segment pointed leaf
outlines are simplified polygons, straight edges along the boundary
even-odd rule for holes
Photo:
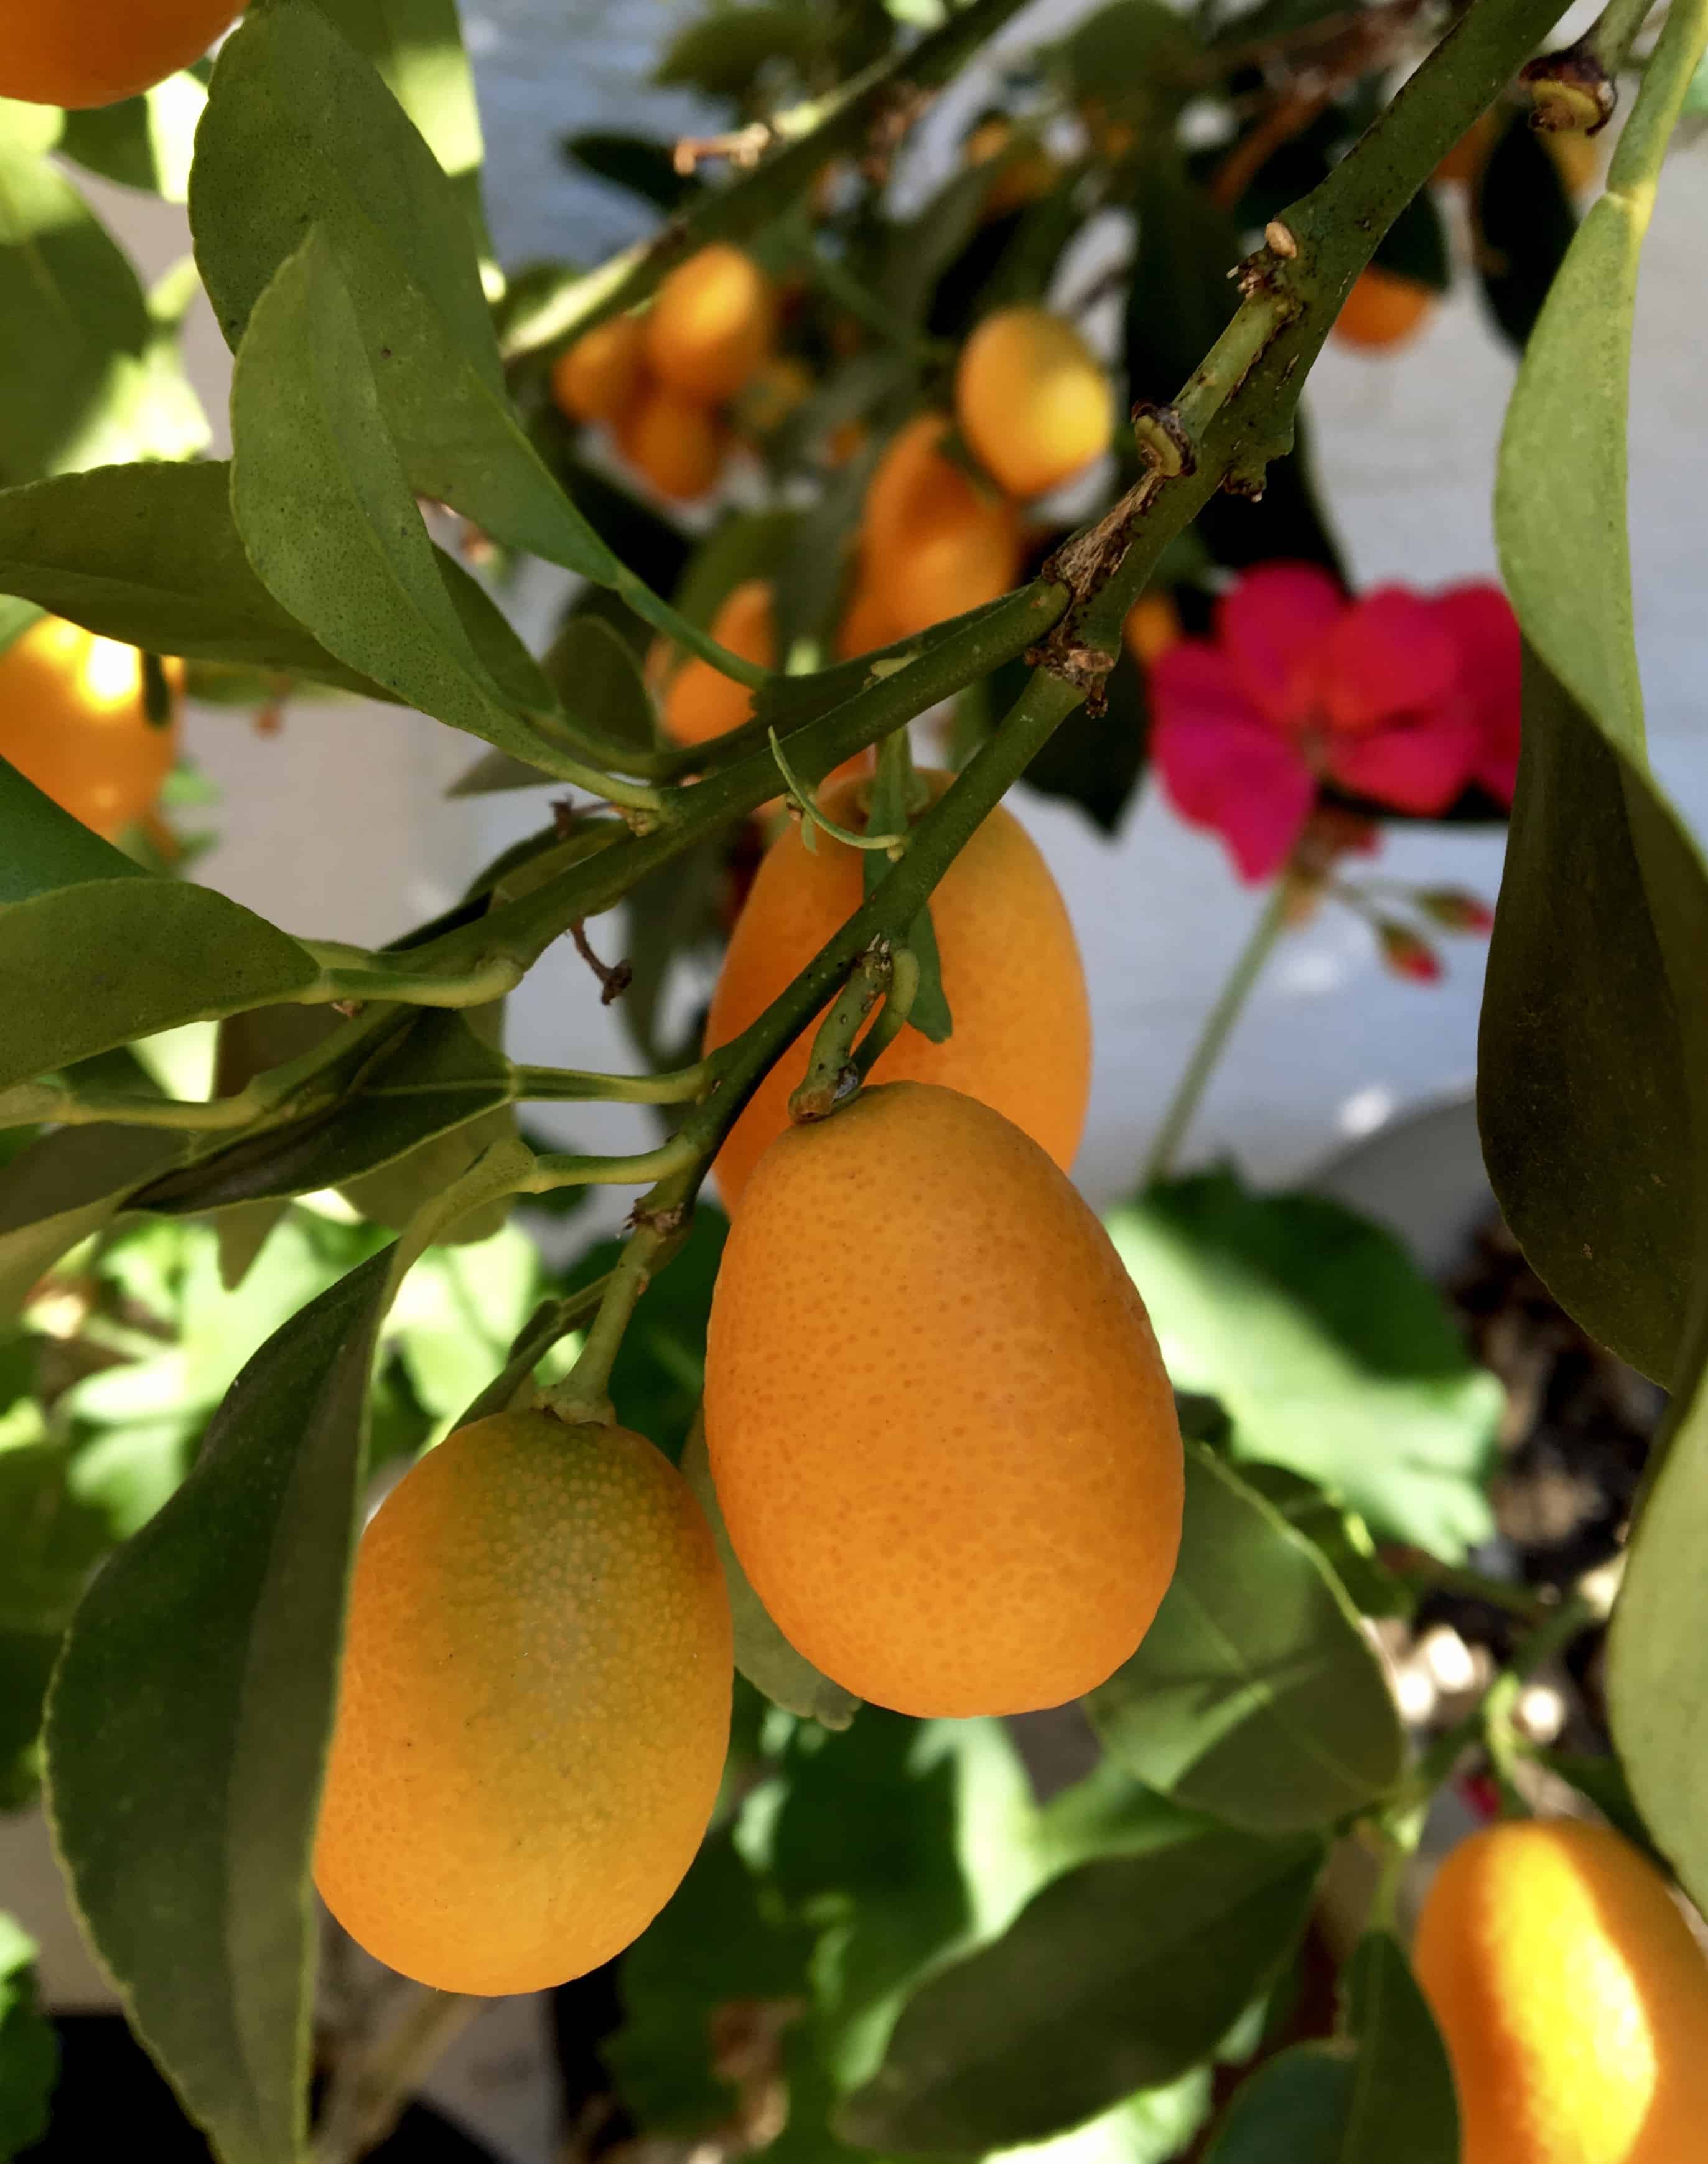
[[[182,1153],[184,1137],[156,1129],[98,1124],[57,1131],[34,1141],[0,1171],[0,1315],[11,1313],[22,1305],[39,1279],[69,1250],[112,1221],[133,1192]]]
[[[169,1027],[298,995],[315,985],[321,973],[312,955],[283,932],[227,898],[185,880],[111,878],[58,889],[0,907],[0,981],[8,986],[7,1030],[0,1044],[0,1089],[53,1071],[83,1057]]]
[[[1344,1592],[1318,1551],[1201,1444],[1187,1447],[1186,1515],[1179,1564],[1156,1617],[1135,1654],[1087,1701],[1104,1748],[1134,1777],[1181,1803],[1258,1833],[1286,1833],[1337,1820],[1387,1792],[1400,1776],[1405,1750],[1398,1716],[1379,1662]]]
[[[1211,2051],[1244,2007],[1276,1974],[1303,1925],[1323,1851],[1312,1839],[1271,1843],[1215,1827],[1142,1855],[1089,1862],[1056,1878],[1035,1896],[998,1940],[930,1978],[904,2008],[878,2073],[848,2101],[838,2119],[842,2134],[857,2144],[914,2155],[982,2156],[988,2150],[1040,2139],[1092,2116],[1136,2088],[1170,2082]]]
[[[50,2119],[50,2100],[59,2073],[60,2048],[55,2031],[41,2004],[34,1964],[39,1949],[12,1917],[0,1914],[0,2156],[10,2157],[29,2149],[47,2134]]]
[[[212,1425],[198,1463],[178,1491],[101,1573],[73,1621],[50,1696],[47,1719],[50,1807],[57,1842],[86,1928],[124,1994],[132,2022],[229,2164],[294,2164],[302,2148],[313,1936],[308,1872],[357,1513],[369,1371],[390,1285],[391,1250],[354,1270],[278,1332],[245,1368]]]
[[[1239,2088],[1206,2156],[1204,2164],[1323,2164],[1337,2156],[1336,2144],[1344,2132],[1354,2075],[1352,2055],[1343,2044],[1313,2044],[1293,2047],[1268,2062]],[[1443,2157],[1440,2164],[1454,2164],[1452,2157]]]
[[[62,808],[0,756],[0,830],[6,837],[6,855],[0,859],[0,906],[54,890],[94,880],[149,877],[147,871]]]
[[[1336,2164],[1457,2164],[1460,2155],[1459,2115],[1451,2068],[1436,2025],[1399,1942],[1386,1931],[1375,1930],[1362,1938],[1347,1969],[1348,2026],[1358,2046],[1341,2146],[1333,2152]]]

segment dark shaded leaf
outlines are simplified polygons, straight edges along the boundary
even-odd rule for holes
[[[186,198],[196,128],[206,103],[206,88],[198,76],[186,71],[170,76],[143,94],[109,105],[66,112],[57,148],[61,155],[112,181],[182,203]]]
[[[62,808],[0,756],[0,829],[6,836],[6,854],[0,861],[0,906],[24,901],[41,894],[92,881],[149,877],[147,871]]]
[[[1403,1732],[1379,1661],[1346,1594],[1318,1551],[1201,1444],[1187,1446],[1185,1526],[1179,1563],[1157,1615],[1135,1654],[1087,1700],[1103,1746],[1136,1778],[1183,1804],[1256,1833],[1284,1834],[1333,1822],[1366,1805],[1393,1787],[1403,1764]]]
[[[699,89],[710,97],[740,102],[747,97],[768,64],[780,60],[799,70],[809,66],[822,49],[825,31],[815,13],[792,6],[750,0],[747,5],[720,7],[702,19],[690,21],[670,40],[654,71],[653,80],[661,86],[684,86]]]
[[[101,1124],[60,1130],[34,1140],[0,1171],[0,1314],[9,1314],[24,1301],[39,1279],[72,1247],[112,1221],[133,1191],[182,1153],[185,1138],[160,1130]]]
[[[1490,315],[1508,343],[1522,352],[1578,228],[1576,217],[1555,160],[1517,110],[1477,175],[1471,207],[1481,244],[1478,256],[1480,290]]]
[[[699,192],[704,185],[694,174],[677,171],[669,146],[654,139],[620,132],[584,131],[563,139],[561,147],[567,160],[586,172],[638,197],[669,215]]]
[[[1414,196],[1389,228],[1376,248],[1372,260],[1384,270],[1439,292],[1446,290],[1451,281],[1452,269],[1444,223],[1433,194],[1426,187]]]
[[[1342,2044],[1312,2044],[1293,2047],[1265,2063],[1238,2090],[1205,2159],[1205,2164],[1328,2164],[1338,2156],[1336,2146],[1344,2130],[1354,2076],[1353,2053]]]
[[[55,2030],[40,2004],[34,1966],[38,1950],[34,1943],[9,1915],[0,1915],[0,2156],[10,2157],[31,2146],[45,2134],[49,2123],[50,2101],[59,2074],[60,2052]]]
[[[1373,1930],[1361,1940],[1345,1972],[1348,2025],[1358,2047],[1344,2127],[1334,2164],[1457,2164],[1460,2155],[1459,2115],[1451,2069],[1436,2025],[1399,1942],[1386,1931]]]
[[[1046,1884],[998,1940],[931,1977],[904,2009],[879,2072],[838,2114],[841,2133],[857,2144],[922,2155],[976,2156],[1074,2126],[1137,2088],[1166,2083],[1211,2051],[1244,2008],[1276,1972],[1303,1925],[1323,1853],[1316,1841],[1260,1841],[1225,1829],[1205,1830],[1146,1854],[1088,1862]]]

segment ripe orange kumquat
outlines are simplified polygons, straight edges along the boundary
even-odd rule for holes
[[[242,11],[242,0],[0,0],[0,97],[73,108],[98,107],[133,97],[201,57]]]
[[[71,815],[110,840],[149,812],[176,759],[179,734],[176,714],[165,726],[151,722],[146,712],[143,658],[135,648],[99,637],[51,616],[35,622],[0,655],[0,754]],[[169,687],[182,680],[179,664],[167,664]]]

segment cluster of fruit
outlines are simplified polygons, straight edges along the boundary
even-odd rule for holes
[[[937,888],[932,917],[955,1029],[940,1044],[905,1030],[879,1063],[881,1079],[820,1121],[791,1123],[789,1100],[809,1057],[804,1038],[785,1053],[726,1136],[714,1174],[733,1221],[712,1302],[705,1378],[705,1429],[716,1498],[740,1567],[796,1650],[851,1694],[914,1715],[994,1715],[1058,1704],[1093,1688],[1134,1652],[1166,1589],[1178,1545],[1184,1474],[1173,1400],[1143,1305],[1099,1222],[1066,1179],[1089,1096],[1090,1031],[1085,980],[1065,904],[1019,822],[997,809]],[[429,1983],[484,1992],[537,1988],[605,1959],[663,1904],[690,1861],[716,1792],[731,1689],[731,1631],[710,1532],[684,1481],[640,1437],[540,1410],[504,1415],[455,1435],[403,1479],[362,1544],[317,1870],[327,1903],[369,1950]],[[827,838],[811,853],[792,827],[773,842],[736,928],[708,1018],[709,1049],[737,1036],[860,902],[860,853]],[[830,817],[857,830],[867,790],[854,779],[825,792]]]
[[[757,379],[772,354],[777,311],[772,283],[747,255],[735,247],[716,243],[698,251],[665,276],[647,313],[616,317],[578,339],[558,358],[550,377],[553,401],[571,420],[608,426],[626,460],[664,496],[685,502],[702,497],[717,483],[733,440],[726,409]]]

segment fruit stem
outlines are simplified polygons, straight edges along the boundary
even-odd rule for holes
[[[579,1358],[564,1382],[543,1395],[542,1404],[568,1424],[614,1424],[615,1415],[609,1394],[610,1377],[624,1335],[639,1300],[658,1269],[663,1268],[686,1237],[703,1163],[699,1152],[693,1152],[684,1166],[661,1180],[636,1208],[631,1221],[634,1227],[617,1263],[609,1276]]]
[[[1209,1015],[1167,1109],[1144,1166],[1140,1192],[1149,1191],[1171,1175],[1175,1158],[1197,1111],[1208,1083],[1237,1021],[1287,920],[1291,882],[1284,872],[1277,880]]]
[[[474,1399],[454,1424],[458,1429],[495,1413],[513,1410],[532,1395],[532,1370],[563,1337],[580,1328],[595,1315],[610,1283],[610,1272],[563,1296],[542,1301],[514,1340],[505,1368]]]
[[[909,1020],[920,983],[920,963],[910,947],[897,947],[892,952],[890,985],[881,1011],[853,1050],[851,1064],[862,1084],[866,1081],[877,1061],[894,1040]]]
[[[333,2074],[328,2102],[310,2152],[311,2164],[354,2164],[387,2138],[427,2073],[472,2018],[490,2002],[481,1997],[452,1993],[421,1985],[411,1985],[411,2000],[398,2020],[365,2051],[344,2056]]]
[[[854,1041],[861,1027],[893,982],[893,958],[890,941],[880,934],[860,958],[815,1035],[805,1076],[789,1100],[789,1118],[798,1125],[824,1120],[858,1087],[860,1077],[852,1058]]]

